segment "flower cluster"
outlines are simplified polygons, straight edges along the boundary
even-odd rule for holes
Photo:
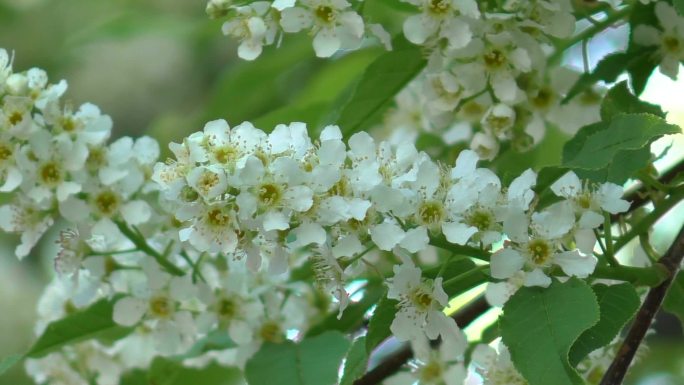
[[[345,141],[338,126],[325,127],[316,140],[311,138],[304,123],[280,124],[268,134],[247,122],[232,127],[224,120],[211,121],[201,130],[169,146],[176,158],[158,163],[159,146],[152,138],[121,138],[109,143],[112,121],[89,103],[74,111],[61,101],[67,83],[49,84],[43,71],[36,69],[13,74],[8,54],[0,50],[2,123],[0,148],[3,192],[14,192],[11,202],[0,208],[0,227],[23,235],[16,253],[20,258],[28,254],[47,229],[60,217],[71,227],[60,234],[55,266],[59,275],[47,289],[39,306],[38,334],[44,331],[48,323],[103,300],[113,304],[113,321],[130,332],[110,346],[88,341],[28,362],[29,371],[37,382],[80,384],[96,377],[98,384],[117,384],[121,375],[134,368],[145,367],[157,356],[189,355],[199,343],[219,333],[231,342],[219,350],[194,352],[189,358],[198,365],[212,361],[241,368],[263,343],[297,339],[331,311],[342,311],[353,301],[352,284],[370,285],[370,277],[380,274],[389,299],[397,301],[397,311],[390,328],[395,338],[412,343],[417,356],[412,374],[425,383],[460,383],[465,376],[463,357],[467,341],[453,319],[443,313],[449,301],[441,274],[428,277],[419,266],[420,256],[435,246],[486,261],[491,254],[491,275],[508,293],[521,285],[548,285],[558,265],[567,276],[587,277],[595,267],[593,232],[606,214],[627,210],[621,187],[612,184],[584,185],[572,172],[559,179],[551,188],[563,200],[538,210],[535,192],[536,173],[528,169],[505,187],[493,171],[478,167],[479,155],[472,150],[462,150],[453,166],[435,162],[411,143],[376,142],[368,133],[358,132]],[[393,277],[386,277],[375,265],[392,265]],[[440,338],[443,348],[430,349],[430,341]],[[300,275],[308,268],[316,284]],[[434,33],[449,27],[440,23]]]
[[[283,34],[307,31],[313,36],[313,47],[318,57],[330,57],[341,49],[357,49],[365,36],[375,36],[387,47],[391,47],[389,35],[380,24],[367,24],[347,0],[302,0],[297,3],[293,0],[259,1],[240,6],[233,6],[230,0],[209,0],[206,10],[210,17],[215,18],[230,15],[230,19],[224,23],[222,29],[224,34],[239,40],[238,57],[247,60],[255,60],[262,52],[264,46],[280,43]]]
[[[655,6],[655,14],[662,29],[659,29],[651,25],[642,24],[637,26],[634,31],[633,38],[636,44],[644,46],[654,46],[657,50],[657,54],[660,58],[660,72],[674,80],[676,80],[678,74],[680,63],[684,58],[684,17],[680,16],[674,8],[669,4],[660,0]]]
[[[543,139],[548,125],[572,135],[581,127],[599,120],[600,87],[590,88],[568,100],[564,100],[581,74],[572,69],[549,62],[551,53],[557,55],[555,41],[571,37],[576,23],[572,3],[568,0],[520,1],[499,2],[496,7],[472,0],[457,1],[441,0],[404,0],[417,11],[403,21],[403,35],[412,43],[422,46],[429,57],[426,69],[397,96],[395,109],[386,116],[384,127],[392,142],[413,141],[419,133],[430,132],[442,137],[447,144],[464,142],[484,159],[492,159],[498,154],[503,143],[508,143],[518,151],[528,151]],[[223,28],[224,33],[238,38],[241,42],[238,52],[240,57],[251,60],[260,54],[263,45],[279,42],[283,34],[309,29],[314,37],[313,43],[317,56],[328,57],[340,49],[356,49],[365,35],[377,35],[387,48],[391,47],[387,32],[379,25],[365,22],[349,2],[323,0],[258,2],[236,7],[226,0],[210,0],[207,7],[209,14],[215,17],[228,16]],[[658,31],[648,30],[650,39],[640,39],[645,44],[660,44],[661,39]],[[680,57],[670,49],[665,57]]]

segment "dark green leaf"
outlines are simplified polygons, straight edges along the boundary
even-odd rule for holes
[[[663,304],[663,309],[674,314],[679,318],[681,323],[684,325],[684,272],[679,272],[668,291]]]
[[[247,381],[250,385],[332,385],[337,383],[338,371],[341,362],[349,347],[349,341],[340,332],[332,331],[313,337],[304,339],[301,343],[297,344],[290,341],[279,344],[265,343],[255,355],[247,361],[245,374]]]
[[[575,366],[590,353],[595,350],[610,343],[625,325],[635,314],[639,306],[640,302],[638,294],[632,285],[628,283],[609,286],[602,284],[598,284],[591,287],[596,295],[600,309],[600,318],[599,322],[581,334],[570,350],[569,359],[571,365]]]
[[[674,7],[679,15],[684,15],[684,0],[673,0],[672,3]]]
[[[345,361],[343,374],[340,385],[353,385],[353,382],[364,374],[367,368],[368,354],[366,350],[366,337],[360,337],[354,341],[351,348],[348,353]]]
[[[369,353],[383,341],[391,335],[390,326],[393,321],[397,311],[398,302],[395,300],[386,298],[386,292],[377,305],[369,322],[368,331],[366,338],[366,351]]]
[[[235,368],[221,366],[217,363],[213,363],[201,369],[184,367],[180,362],[159,357],[157,357],[152,363],[147,374],[147,383],[157,385],[185,385],[190,384],[213,385],[234,385],[243,384],[242,377],[240,370]]]
[[[618,114],[608,123],[602,122],[583,127],[574,138],[567,143],[563,150],[563,165],[574,168],[592,169],[596,170],[608,166],[615,157],[618,152],[626,150],[635,150],[644,148],[663,135],[680,133],[679,127],[667,123],[662,119],[650,114]]]
[[[354,133],[365,129],[375,122],[388,107],[392,104],[394,96],[425,67],[427,61],[419,47],[409,43],[401,36],[393,40],[393,50],[383,54],[371,63],[358,81],[333,104],[331,113],[323,123],[328,124],[338,124],[346,137]]]
[[[120,326],[114,322],[112,318],[113,307],[118,297],[111,300],[103,299],[84,309],[78,311],[60,320],[50,323],[26,355],[32,358],[38,358],[65,346],[86,340],[95,339],[111,342],[124,337],[131,332],[133,328]]]
[[[18,354],[14,354],[6,357],[1,360],[0,361],[0,376],[15,365],[16,364],[23,358],[23,355]]]
[[[647,4],[636,2],[629,18],[630,30],[630,35],[628,48],[629,60],[627,64],[627,72],[629,73],[632,87],[637,95],[642,93],[654,69],[658,66],[660,59],[657,51],[657,47],[644,47],[634,42],[633,34],[637,26],[644,24],[655,26],[660,25],[655,15],[654,8],[655,3]]]
[[[385,291],[381,283],[377,282],[373,282],[368,284],[365,288],[363,297],[360,301],[351,303],[345,310],[341,318],[337,318],[338,314],[337,311],[330,314],[320,323],[312,327],[307,333],[308,336],[312,336],[317,335],[329,330],[337,330],[343,332],[350,332],[356,330],[362,325],[364,317],[367,311],[378,302]]]
[[[659,106],[642,101],[631,93],[627,85],[627,81],[623,81],[611,88],[604,98],[601,107],[601,114],[602,120],[607,121],[611,120],[616,115],[622,113],[649,113],[665,119],[665,114]]]
[[[594,293],[586,283],[578,279],[573,278],[564,283],[555,281],[547,288],[521,288],[510,298],[504,307],[500,322],[503,341],[509,349],[515,366],[531,385],[567,385],[584,384],[582,378],[568,362],[568,352],[572,345],[582,333],[599,321],[599,308]]]
[[[601,59],[591,73],[583,73],[567,94],[563,101],[564,102],[571,100],[574,97],[601,80],[610,83],[614,82],[617,78],[627,67],[629,55],[624,52],[620,52],[616,53],[610,54]]]

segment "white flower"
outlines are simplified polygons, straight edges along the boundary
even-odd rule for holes
[[[37,243],[45,232],[51,227],[54,221],[49,212],[45,204],[38,204],[30,200],[23,198],[19,198],[14,203],[6,205],[0,206],[0,228],[7,232],[12,232],[21,234],[21,244],[16,247],[15,252],[16,256],[20,259],[26,256]]]
[[[579,218],[578,224],[580,228],[587,229],[592,229],[600,226],[603,222],[603,217],[601,210],[614,214],[624,212],[629,209],[630,203],[622,199],[623,191],[622,187],[612,183],[602,183],[597,190],[586,185],[582,186],[581,182],[574,172],[569,171],[551,185],[551,190],[558,196],[565,198],[571,202]]]
[[[510,131],[516,121],[516,115],[514,110],[506,104],[497,104],[490,107],[483,117],[481,123],[485,130],[500,139],[511,138],[511,133]]]
[[[564,273],[570,276],[585,278],[594,271],[597,261],[593,255],[582,255],[579,250],[565,251],[562,246],[563,238],[573,229],[575,222],[574,213],[571,205],[566,202],[560,202],[551,206],[542,212],[532,214],[532,224],[527,223],[526,217],[513,215],[509,216],[504,226],[510,229],[517,228],[517,231],[506,231],[514,244],[500,250],[492,255],[490,264],[492,277],[500,279],[508,279],[522,269],[525,271],[524,286],[548,286],[552,281],[544,272],[554,265],[560,266]],[[531,231],[529,235],[521,233],[520,229],[527,231],[528,227]]]
[[[472,365],[477,373],[481,375],[484,381],[482,385],[527,385],[528,383],[517,370],[514,366],[507,347],[500,342],[495,350],[490,346],[482,344],[477,345],[472,355]]]
[[[462,332],[458,329],[454,322],[453,327],[453,333],[444,339],[438,349],[431,348],[428,340],[424,338],[417,339],[411,342],[412,349],[414,352],[414,359],[410,364],[413,377],[422,385],[463,385],[467,373],[462,361],[462,356],[465,351],[467,345],[465,337]]]
[[[364,31],[364,21],[356,12],[349,10],[351,4],[344,0],[303,0],[299,2],[303,7],[295,7],[287,8],[282,11],[280,23],[284,31],[290,33],[295,33],[305,29],[311,28],[314,36],[313,47],[318,57],[329,57],[342,48],[356,48],[360,44]]]
[[[650,46],[657,46],[661,61],[659,68],[662,73],[676,81],[679,68],[680,61],[684,60],[684,18],[678,15],[675,9],[670,5],[662,0],[655,4],[655,13],[662,28],[662,31],[650,25],[638,25],[635,29],[633,33],[634,42],[641,45]]]
[[[476,1],[472,0],[406,0],[412,4],[418,6],[421,10],[421,14],[409,16],[405,21],[403,27],[404,34],[408,40],[416,44],[422,44],[435,36],[446,38],[451,48],[456,49],[466,46],[470,40],[472,35],[467,19],[477,19],[480,15]]]
[[[388,284],[389,288],[387,298],[399,300],[398,310],[390,327],[392,334],[402,341],[414,340],[426,336],[430,339],[435,339],[441,335],[448,336],[453,330],[452,325],[455,321],[442,312],[448,301],[448,297],[442,287],[442,278],[438,277],[434,281],[421,278],[421,269],[415,266],[409,258],[404,258],[403,264],[394,266],[394,276]]]
[[[237,248],[238,239],[237,232],[239,228],[233,207],[222,202],[218,202],[210,205],[201,204],[188,206],[179,210],[176,215],[179,220],[190,220],[190,226],[184,228],[179,231],[179,240],[188,242],[200,251],[231,253]]]
[[[190,312],[181,308],[182,301],[193,297],[196,293],[189,276],[179,277],[173,277],[162,271],[158,265],[150,259],[145,259],[140,262],[147,278],[144,282],[146,286],[141,290],[133,291],[133,296],[124,297],[115,303],[113,311],[113,321],[123,326],[134,326],[142,320],[149,320],[157,350],[162,354],[175,354],[188,348],[194,341],[196,334],[194,319]]]
[[[263,45],[268,45],[273,43],[276,32],[273,27],[268,25],[265,19],[270,7],[269,2],[258,1],[245,6],[236,8],[237,15],[231,18],[231,20],[224,23],[222,27],[223,34],[236,38],[241,42],[238,48],[238,56],[243,59],[251,61],[255,59],[261,54]]]
[[[17,159],[18,165],[26,177],[21,188],[27,191],[27,195],[37,202],[50,200],[54,197],[61,202],[66,200],[69,196],[80,192],[82,188],[80,184],[72,180],[70,172],[74,172],[82,169],[88,156],[87,149],[76,145],[69,139],[65,137],[53,137],[47,130],[39,130],[32,134],[29,140],[29,144],[23,148]]]

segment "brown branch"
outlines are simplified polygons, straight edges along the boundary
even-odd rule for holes
[[[601,381],[600,385],[617,385],[621,384],[632,361],[634,356],[662,303],[666,294],[674,279],[684,256],[684,225],[667,252],[659,261],[666,269],[668,273],[668,278],[658,286],[649,290],[645,300],[637,314],[630,330],[616,356]]]
[[[637,189],[626,194],[624,199],[631,202],[631,205],[627,213],[632,212],[651,201],[651,197],[647,192],[649,187],[642,185]],[[658,181],[664,184],[670,184],[679,174],[684,173],[684,160],[682,160],[674,166],[657,177]],[[612,215],[612,219],[615,220],[624,213],[620,214]]]
[[[384,380],[396,372],[413,357],[413,352],[408,344],[390,355],[377,366],[355,381],[353,385],[372,385],[379,384]],[[486,312],[490,308],[484,297],[479,297],[478,299],[470,303],[452,316],[459,327],[465,327]]]

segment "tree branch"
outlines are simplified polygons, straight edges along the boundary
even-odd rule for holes
[[[372,385],[379,384],[384,380],[396,372],[413,357],[413,352],[408,344],[390,355],[377,366],[355,381],[353,385]],[[466,326],[483,314],[490,308],[484,297],[479,297],[478,299],[468,304],[458,312],[452,316],[458,326],[462,328]]]
[[[614,359],[603,378],[600,385],[617,385],[621,384],[632,361],[634,356],[662,303],[666,294],[674,279],[684,256],[684,225],[667,252],[658,262],[664,266],[668,273],[668,278],[657,287],[650,289],[645,300],[637,314],[628,334]]]

